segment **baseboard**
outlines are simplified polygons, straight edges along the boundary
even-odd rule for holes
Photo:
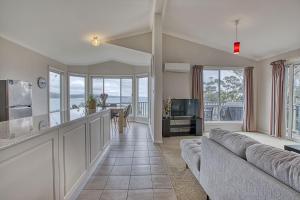
[[[268,130],[258,129],[257,128],[257,132],[265,134],[268,134]]]
[[[94,163],[88,169],[84,175],[84,176],[81,180],[77,186],[72,189],[72,193],[71,191],[65,198],[65,200],[76,200],[78,197],[82,189],[84,188],[88,181],[95,171],[98,165],[103,161],[110,149],[110,145],[107,145],[107,146]]]

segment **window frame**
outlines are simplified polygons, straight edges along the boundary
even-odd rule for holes
[[[150,78],[149,73],[144,73],[142,74],[136,74],[135,77],[135,103],[136,101],[135,106],[135,112],[136,110],[135,114],[136,118],[141,119],[142,119],[143,122],[143,119],[149,119],[150,115],[150,82],[149,84]],[[138,79],[140,78],[146,78],[148,79],[147,83],[148,89],[148,106],[147,115],[146,117],[138,115],[137,110],[138,112],[138,105],[139,99],[138,101],[139,95],[139,91],[138,93],[139,87]]]
[[[292,63],[287,63],[285,66],[285,70],[284,91],[285,95],[284,102],[284,124],[285,132],[286,132],[283,137],[284,138],[298,142],[300,142],[300,139],[293,137],[293,134],[298,134],[293,130],[294,122],[295,122],[294,115],[294,110],[295,112],[294,105],[294,78],[295,66],[300,66],[300,62],[290,62]],[[289,111],[290,112],[286,113],[288,109]],[[288,97],[290,94],[289,98]],[[287,94],[288,91],[288,95]]]
[[[120,96],[118,105],[121,105],[122,103],[122,81],[120,80],[125,79],[131,79],[132,81],[132,103],[130,104],[134,105],[134,76],[130,75],[91,75],[89,76],[90,82],[90,94],[93,95],[93,78],[101,78],[102,80],[103,89],[102,87],[102,94],[105,90],[105,79],[119,79],[120,81]]]
[[[207,121],[204,117],[204,122],[207,123],[212,123],[210,124],[217,123],[243,123],[243,118],[241,120],[235,121],[225,121],[221,120],[221,114],[220,110],[221,106],[221,97],[220,99],[221,91],[221,80],[220,82],[221,75],[221,71],[224,70],[224,71],[229,70],[239,70],[243,71],[243,75],[244,73],[244,67],[236,67],[230,66],[232,67],[220,66],[209,66],[207,65],[203,67],[203,75],[205,70],[209,70],[214,71],[212,70],[218,71],[218,107],[218,120],[213,120]],[[244,103],[245,99],[244,98],[243,105],[243,115],[244,117]],[[244,82],[243,84],[243,95],[244,93]],[[205,97],[204,99],[204,108],[205,106]],[[203,79],[204,81],[204,76]]]
[[[50,72],[55,73],[60,75],[60,110],[59,110],[60,112],[64,110],[64,98],[65,100],[64,93],[64,73],[66,73],[62,70],[60,70],[51,66],[48,66],[48,82],[47,87],[48,93],[47,91],[48,97],[47,99],[48,103],[48,113],[51,113],[50,108]],[[59,112],[57,111],[52,111],[55,112]]]
[[[87,74],[75,73],[68,72],[67,85],[68,85],[67,92],[67,103],[68,109],[73,109],[70,106],[70,78],[71,76],[78,77],[82,77],[85,79],[84,83],[85,81],[85,86],[84,93],[85,91],[84,99],[85,97],[84,102],[86,103],[89,93],[88,95],[88,76]]]

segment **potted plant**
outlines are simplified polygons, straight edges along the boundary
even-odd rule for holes
[[[88,98],[87,103],[89,109],[96,109],[96,98],[92,95],[91,94]]]
[[[171,113],[170,114],[171,110],[171,97],[167,97],[169,98],[163,101],[163,117],[165,118],[169,118]]]

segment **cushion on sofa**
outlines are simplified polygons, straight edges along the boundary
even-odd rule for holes
[[[184,159],[187,163],[191,169],[195,169],[198,171],[200,170],[200,166],[201,146],[201,139],[185,139],[180,141],[180,145],[182,153],[182,155]]]
[[[212,129],[210,133],[210,139],[211,139],[223,146],[234,153],[235,154],[244,159],[246,159],[246,149],[250,146],[254,144],[259,144],[259,142],[255,140],[244,135],[239,134],[235,133],[231,133],[228,131],[220,129]]]
[[[209,134],[209,138],[213,140],[218,143],[222,141],[224,136],[229,133],[231,133],[230,131],[218,128],[214,128],[216,129],[211,129]]]
[[[187,146],[191,144],[196,144],[200,145],[201,143],[201,139],[183,139],[180,141],[180,145],[181,149],[182,149]]]
[[[262,170],[277,179],[296,190],[300,193],[300,155],[292,152],[287,151],[266,145],[262,144],[254,144],[248,148],[246,152],[246,156],[247,160],[258,168]]]

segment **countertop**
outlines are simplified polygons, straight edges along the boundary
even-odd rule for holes
[[[95,110],[89,110],[84,108],[74,109],[67,110],[58,112],[54,112],[42,115],[35,116],[6,121],[0,123],[0,150],[6,148],[42,134],[47,133],[52,130],[57,129],[67,124],[67,123],[74,122],[81,119],[103,112],[110,110],[109,108],[103,108],[105,109],[99,107]]]

